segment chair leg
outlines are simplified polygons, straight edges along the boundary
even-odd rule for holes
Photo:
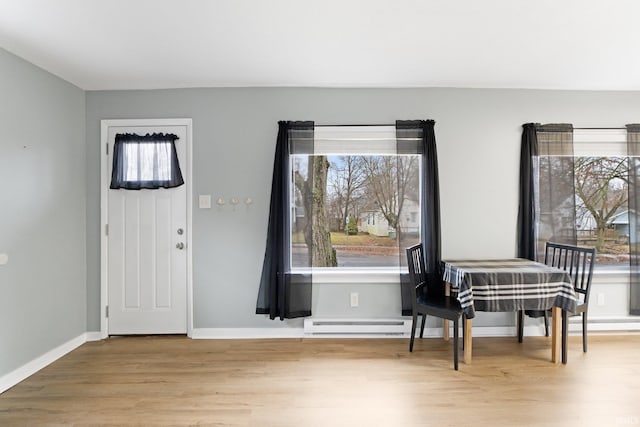
[[[545,337],[549,337],[549,320],[548,313],[546,310],[544,313]]]
[[[585,310],[582,314],[582,332],[583,348],[583,352],[587,353],[587,313]]]
[[[415,334],[416,329],[417,317],[417,313],[414,313],[412,322],[411,331],[410,343],[409,350],[411,352],[413,351],[413,347]]]
[[[518,314],[517,320],[518,338],[518,342],[521,343],[523,342],[523,338],[524,320],[524,311],[519,309]]]
[[[426,316],[427,318],[426,314],[423,314],[422,316],[422,320],[420,332],[420,338],[423,338],[424,328],[425,328]]]
[[[459,360],[458,351],[458,340],[459,336],[458,329],[459,326],[458,319],[457,319],[453,321],[454,337],[453,344],[454,350],[453,348],[454,354],[454,369],[458,371],[458,358]]]

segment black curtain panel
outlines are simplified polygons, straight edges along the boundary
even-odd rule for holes
[[[397,150],[400,160],[404,154],[418,154],[421,164],[421,174],[420,179],[422,183],[420,193],[422,216],[420,239],[424,245],[425,265],[428,280],[435,284],[441,284],[440,288],[444,290],[441,271],[441,246],[439,185],[436,141],[434,129],[435,121],[431,120],[414,120],[410,121],[396,121],[396,130]],[[411,315],[412,302],[408,275],[401,273],[401,287],[402,315]],[[411,236],[407,234],[400,242],[400,252],[401,266],[406,264],[406,256],[405,249]]]
[[[544,248],[547,241],[576,245],[577,241],[575,195],[573,144],[573,128],[571,124],[524,124],[523,129],[521,153],[520,200],[518,223],[518,256],[542,262],[544,261]],[[526,315],[533,317],[544,317],[545,311],[525,310]]]
[[[630,279],[630,314],[635,315],[640,315],[640,124],[630,124],[626,126],[627,130],[627,153],[629,160],[628,210],[629,226]]]
[[[177,187],[185,183],[179,165],[175,142],[179,138],[173,134],[154,133],[145,135],[129,134],[116,134],[113,155],[112,177],[110,187],[112,189],[124,189],[131,190],[169,188]]]
[[[291,258],[296,256],[297,247],[291,248],[291,212],[289,204],[291,187],[293,178],[291,168],[290,155],[295,152],[302,153],[313,153],[314,123],[310,121],[300,122],[280,121],[276,145],[273,173],[266,246],[256,308],[256,314],[268,314],[271,320],[277,318],[281,319],[311,316],[311,287],[312,279],[310,273],[291,273]]]
[[[544,247],[547,241],[573,245],[577,244],[574,168],[573,141],[573,126],[569,124],[548,124],[536,126],[536,134],[538,149],[538,167],[537,192],[539,207],[537,219],[536,256],[537,261],[543,261]]]
[[[523,124],[523,130],[521,142],[520,167],[519,192],[519,207],[517,223],[517,257],[536,260],[536,220],[535,191],[534,182],[538,151],[536,128],[536,124],[533,123]]]

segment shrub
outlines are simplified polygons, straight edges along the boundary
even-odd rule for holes
[[[350,216],[348,221],[347,228],[347,234],[350,235],[356,235],[358,234],[358,230],[357,221],[355,217],[354,216]]]

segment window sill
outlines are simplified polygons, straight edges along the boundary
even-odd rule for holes
[[[399,284],[401,271],[396,268],[394,269],[341,269],[337,270],[321,269],[307,270],[297,269],[292,271],[292,273],[309,274],[313,274],[313,283],[330,284],[357,283],[370,284]],[[403,273],[407,273],[406,269]]]
[[[593,275],[593,280],[594,284],[601,285],[623,285],[628,286],[630,281],[630,273],[628,268],[607,268],[599,269],[595,268]]]
[[[594,276],[616,276],[629,275],[630,273],[629,268],[601,268],[595,267],[593,273]]]

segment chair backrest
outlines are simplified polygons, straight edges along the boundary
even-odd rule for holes
[[[573,281],[574,288],[577,293],[582,294],[584,303],[588,303],[591,283],[596,256],[596,252],[595,248],[590,248],[547,242],[545,249],[545,253],[544,264],[562,269],[568,272]]]
[[[411,287],[411,291],[412,303],[415,303],[418,293],[427,294],[424,253],[422,243],[406,248],[409,275]]]

